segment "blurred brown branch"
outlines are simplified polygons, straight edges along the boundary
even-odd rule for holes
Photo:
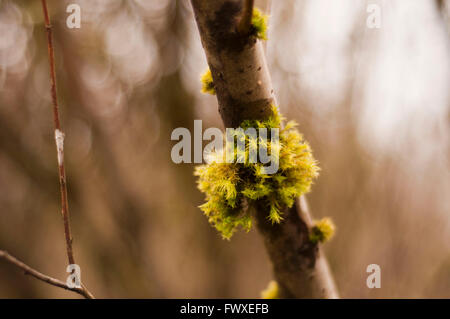
[[[50,70],[51,92],[53,107],[53,112],[55,132],[55,141],[57,150],[58,168],[60,186],[62,213],[64,224],[64,228],[68,261],[71,266],[75,263],[72,246],[73,239],[71,233],[67,195],[66,176],[64,164],[64,135],[60,121],[56,87],[56,80],[53,41],[52,34],[52,27],[50,21],[46,0],[42,0],[42,5],[47,36],[48,52]],[[91,299],[95,297],[81,284],[81,288],[71,288],[61,281],[45,275],[33,269],[4,251],[0,251],[0,257],[24,270],[26,274],[29,274],[38,279],[47,283],[58,287],[76,292],[82,295],[86,298]]]
[[[242,121],[250,119],[264,119],[272,115],[271,106],[276,103],[270,76],[261,43],[253,38],[235,32],[235,24],[239,15],[248,10],[250,1],[246,1],[243,9],[241,0],[222,0],[213,2],[205,0],[191,0],[203,45],[212,74],[219,104],[219,110],[225,127],[238,127]],[[311,220],[305,199],[301,197],[298,204],[284,212],[284,221],[276,225],[267,220],[264,205],[257,209],[256,217],[258,228],[264,239],[265,245],[273,264],[275,277],[280,287],[280,297],[289,298],[338,298],[338,293],[324,256],[321,252],[320,247],[309,240],[309,233],[311,229]]]
[[[80,288],[71,288],[65,283],[59,280],[46,275],[32,268],[16,258],[5,251],[0,250],[0,259],[3,259],[15,266],[23,270],[25,275],[29,275],[37,279],[54,286],[62,288],[67,290],[72,291],[81,295],[87,299],[94,299],[94,296],[83,286]]]
[[[66,247],[69,264],[75,264],[73,253],[72,244],[73,239],[71,233],[67,195],[66,177],[64,163],[64,134],[60,123],[59,112],[59,108],[57,99],[56,84],[54,53],[52,34],[52,27],[50,22],[46,0],[42,0],[42,4],[45,22],[45,26],[47,34],[49,63],[50,69],[51,91],[53,106],[53,112],[55,131],[55,139],[58,155],[58,168],[60,184],[62,214],[64,222],[64,228],[66,240]]]
[[[242,12],[242,16],[238,25],[238,30],[242,35],[246,35],[249,34],[251,26],[252,14],[253,14],[254,0],[244,0],[244,7]]]

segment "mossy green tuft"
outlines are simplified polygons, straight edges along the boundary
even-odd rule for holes
[[[198,187],[206,196],[206,203],[200,206],[212,225],[220,232],[225,239],[230,239],[234,232],[240,227],[247,231],[251,229],[252,222],[250,212],[257,202],[259,209],[258,213],[267,213],[267,218],[273,223],[280,223],[283,218],[283,210],[292,206],[297,197],[309,191],[313,181],[318,175],[319,169],[308,144],[296,128],[296,123],[291,121],[284,126],[283,121],[278,112],[277,108],[273,105],[273,114],[269,119],[262,121],[254,120],[242,122],[241,126],[244,130],[252,127],[257,129],[262,128],[279,128],[279,143],[268,142],[260,137],[255,139],[245,135],[240,138],[245,138],[245,150],[243,154],[239,154],[239,148],[235,152],[235,157],[245,157],[244,163],[228,163],[224,160],[225,152],[212,152],[208,164],[197,166],[194,174],[198,177]],[[249,163],[249,148],[252,143],[265,148],[266,152],[272,156],[278,153],[279,170],[273,174],[264,174],[264,164],[258,163]]]
[[[312,226],[311,232],[309,238],[311,242],[316,243],[320,242],[322,243],[327,241],[331,239],[333,236],[335,232],[335,226],[333,222],[330,218],[324,218],[320,220],[315,222],[313,228]]]
[[[279,299],[279,287],[277,282],[273,280],[271,281],[270,281],[266,289],[264,289],[261,293],[261,298],[264,299]]]
[[[262,13],[259,9],[255,8],[254,7],[253,11],[251,23],[252,24],[253,34],[258,38],[262,40],[267,40],[268,20],[268,15]]]
[[[210,70],[209,68],[202,74],[201,78],[201,82],[202,86],[201,91],[203,93],[207,93],[213,95],[217,94],[216,93],[215,88],[213,81],[212,75]]]

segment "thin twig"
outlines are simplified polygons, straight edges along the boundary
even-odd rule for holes
[[[83,286],[80,288],[71,288],[65,283],[59,280],[43,274],[27,265],[10,254],[6,251],[0,250],[0,259],[3,259],[21,269],[25,272],[26,275],[29,275],[35,278],[51,285],[65,289],[76,293],[81,295],[87,299],[94,299],[94,296]]]
[[[53,114],[55,133],[55,140],[57,151],[58,165],[61,199],[61,211],[63,219],[68,261],[70,265],[75,264],[75,262],[72,245],[73,239],[71,234],[70,219],[67,194],[66,176],[64,162],[64,134],[61,126],[57,96],[56,84],[55,63],[52,30],[46,0],[41,0],[42,4],[46,32],[47,36],[51,86],[51,92],[53,107]],[[81,288],[77,289],[87,298],[93,298],[93,296],[82,283]]]
[[[254,0],[244,0],[244,6],[241,19],[240,20],[238,26],[238,32],[242,34],[243,35],[248,35],[250,32],[252,16],[253,14]]]
[[[49,17],[46,0],[42,0],[42,4],[48,43],[48,53],[50,69],[51,89],[51,93],[53,105],[53,113],[55,132],[55,139],[58,157],[58,168],[60,185],[61,201],[61,209],[64,222],[64,227],[67,253],[69,264],[75,264],[72,246],[72,237],[71,232],[67,194],[66,177],[64,163],[64,134],[62,130],[59,115],[59,110],[57,98],[54,53],[52,34],[52,28]]]

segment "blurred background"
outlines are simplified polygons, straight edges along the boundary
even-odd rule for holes
[[[338,226],[335,238],[324,247],[342,297],[353,298],[450,297],[450,134],[450,74],[449,1],[423,0],[288,0],[280,1],[257,1],[257,6],[271,14],[266,53],[281,111],[290,119],[297,120],[323,170],[308,197],[314,218],[330,216]],[[258,232],[238,233],[229,242],[222,240],[197,207],[205,198],[196,188],[192,164],[174,164],[170,157],[172,129],[179,127],[193,128],[194,119],[203,119],[203,127],[222,127],[215,97],[200,94],[199,76],[207,67],[189,0],[48,0],[54,30],[58,88],[65,141],[66,165],[75,256],[83,281],[98,298],[188,298],[256,298],[272,278],[270,263]],[[66,255],[60,205],[48,69],[47,47],[40,0],[0,0],[0,246],[36,269],[65,281]],[[0,298],[75,297],[79,296],[29,278],[8,263],[0,261]],[[73,2],[81,6],[81,29],[66,28],[66,7]],[[381,289],[368,289],[366,267],[375,263],[381,266]],[[377,4],[381,9],[381,28],[367,28],[368,4]]]

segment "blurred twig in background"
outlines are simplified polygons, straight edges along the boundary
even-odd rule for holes
[[[61,199],[61,210],[64,223],[64,230],[66,242],[66,248],[69,265],[75,265],[72,245],[73,239],[71,233],[70,220],[67,195],[67,189],[66,176],[64,164],[64,134],[61,127],[57,95],[56,84],[55,63],[52,30],[46,0],[41,0],[44,17],[45,27],[47,35],[48,53],[50,72],[51,90],[51,94],[53,106],[53,111],[55,134],[55,140],[57,151],[58,165]],[[0,258],[3,258],[12,264],[24,270],[26,274],[29,274],[36,278],[52,285],[76,292],[82,295],[86,298],[91,299],[94,297],[81,282],[81,288],[72,288],[60,281],[45,275],[33,269],[6,252],[0,250]]]
[[[93,299],[94,297],[85,287],[79,288],[71,288],[65,283],[57,279],[45,275],[25,264],[7,252],[0,249],[0,259],[3,259],[19,268],[24,271],[25,275],[29,275],[35,278],[51,285],[71,291],[75,292],[83,296],[88,299]]]
[[[57,97],[56,85],[55,64],[53,42],[52,31],[52,27],[50,22],[46,0],[42,0],[42,4],[46,29],[48,46],[48,52],[50,72],[51,88],[51,94],[53,106],[53,110],[55,133],[55,141],[57,150],[59,179],[60,183],[61,203],[61,209],[64,222],[64,228],[68,260],[69,264],[75,264],[73,253],[72,244],[73,239],[71,233],[70,220],[67,196],[66,176],[64,162],[64,134],[61,127],[58,102]]]

